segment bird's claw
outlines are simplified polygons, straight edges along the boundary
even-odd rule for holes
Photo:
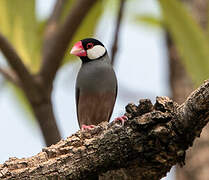
[[[123,127],[125,121],[128,120],[128,117],[124,115],[123,116],[115,118],[114,121],[115,122],[120,121]]]
[[[81,131],[82,129],[82,131],[86,130],[90,130],[96,127],[94,126],[96,125],[82,125]]]

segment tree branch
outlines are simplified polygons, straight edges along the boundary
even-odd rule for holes
[[[51,89],[54,78],[63,58],[66,51],[70,42],[71,41],[74,34],[91,8],[97,1],[89,0],[77,0],[71,10],[64,23],[57,31],[54,35],[53,42],[52,40],[50,45],[49,43],[48,49],[44,51],[42,64],[40,72],[40,75],[44,83],[43,83],[47,88]]]
[[[120,0],[120,5],[118,13],[116,27],[114,36],[114,40],[112,45],[111,56],[111,64],[114,65],[115,61],[115,56],[117,52],[118,48],[118,40],[120,29],[121,21],[123,16],[124,8],[125,0]]]
[[[24,64],[22,60],[15,50],[5,37],[0,33],[0,48],[7,61],[18,77],[21,82],[23,88],[27,96],[35,101],[39,100],[39,96],[36,90],[35,82],[33,77],[27,69]]]
[[[66,0],[57,0],[55,4],[54,8],[51,14],[51,15],[48,20],[47,25],[45,29],[43,45],[43,52],[46,51],[47,51],[47,49],[50,45],[52,42],[54,38],[53,37],[55,32],[57,31],[58,25],[62,11],[66,2]]]
[[[39,83],[39,79],[37,77],[33,76],[32,76],[23,63],[23,62],[16,52],[12,46],[2,34],[0,34],[0,48],[5,56],[7,61],[15,72],[19,80],[19,84],[20,84],[31,105],[38,122],[45,140],[46,144],[50,145],[55,143],[62,138],[57,127],[52,107],[51,102],[51,93],[48,93],[43,86]],[[11,75],[7,74],[9,73],[4,71],[6,70],[1,69],[1,71],[6,77],[12,79],[10,80],[14,80]]]
[[[15,158],[11,158],[0,166],[0,179],[23,179],[71,179],[75,180],[80,179],[87,179],[96,174],[100,174],[102,176],[106,176],[103,173],[110,170],[138,168],[130,175],[131,177],[138,176],[142,179],[159,179],[167,174],[170,168],[177,163],[184,164],[185,152],[192,143],[195,138],[199,136],[202,129],[209,120],[209,79],[202,86],[192,93],[186,101],[180,107],[167,97],[157,97],[154,107],[149,100],[141,100],[139,105],[130,104],[126,106],[126,114],[129,120],[122,126],[114,122],[109,124],[103,123],[90,131],[80,131],[68,138],[59,142],[55,145],[45,148],[38,154],[30,158],[25,158],[19,159]]]
[[[16,73],[17,73],[21,80],[28,83],[29,84],[31,84],[31,82],[30,82],[32,78],[30,74],[27,69],[23,63],[22,59],[19,56],[12,46],[5,37],[1,34],[0,35],[0,48],[2,52],[6,58],[7,61],[11,66]]]
[[[3,76],[5,79],[14,84],[17,86],[21,87],[20,82],[17,76],[14,71],[13,71],[10,69],[8,69],[0,67],[0,72]]]

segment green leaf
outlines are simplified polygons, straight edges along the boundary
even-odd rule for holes
[[[24,0],[1,0],[0,3],[0,10],[1,14],[0,19],[0,30],[9,40],[17,50],[20,55],[24,61],[25,64],[33,71],[37,71],[39,67],[40,63],[40,39],[37,32],[37,22],[35,14],[35,0],[26,1]]]
[[[152,15],[137,15],[135,19],[136,19],[137,22],[144,23],[153,27],[162,27],[163,25],[163,21],[159,18]]]
[[[207,12],[207,22],[206,31],[207,37],[209,40],[209,12]],[[209,10],[209,0],[207,0],[207,10]]]
[[[180,54],[182,62],[184,63],[187,70],[196,85],[198,85],[204,80],[209,78],[209,43],[207,38],[200,26],[197,24],[180,1],[176,0],[159,0],[160,5],[162,9],[162,12],[165,24],[173,39]]]

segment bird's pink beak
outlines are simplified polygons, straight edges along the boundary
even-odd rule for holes
[[[82,42],[80,41],[76,43],[75,44],[71,50],[70,53],[71,54],[81,57],[82,56],[87,56],[87,54],[82,45]]]

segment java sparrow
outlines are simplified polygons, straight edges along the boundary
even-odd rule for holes
[[[99,41],[93,38],[87,38],[75,43],[70,53],[81,58],[82,64],[76,79],[76,100],[77,116],[79,125],[82,130],[94,128],[94,126],[104,121],[109,121],[113,110],[117,94],[117,79],[114,71],[109,57],[106,49],[103,44]],[[119,121],[127,118],[118,118]]]

